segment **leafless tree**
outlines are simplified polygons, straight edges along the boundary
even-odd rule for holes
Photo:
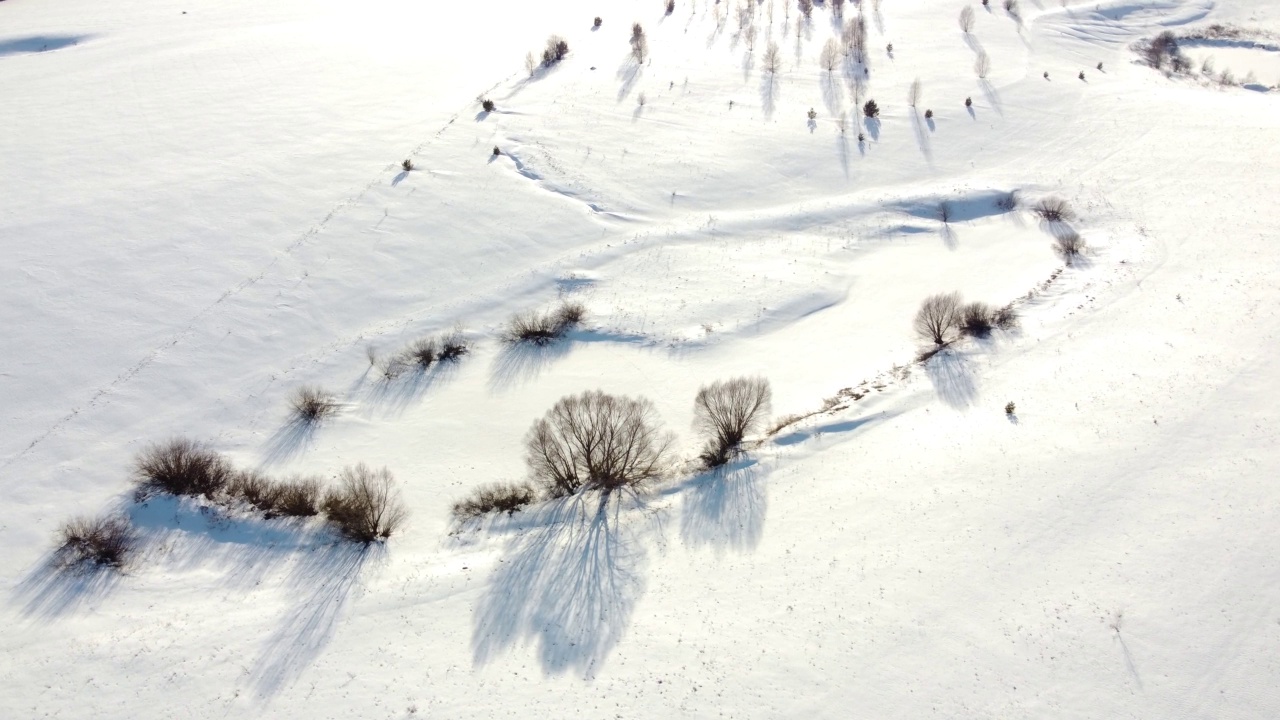
[[[764,71],[770,74],[775,74],[780,70],[781,64],[781,55],[777,43],[771,40],[762,59],[762,67]]]
[[[867,38],[866,23],[862,16],[858,15],[850,19],[846,22],[842,32],[842,38],[846,47],[846,53],[853,57],[854,61],[860,63],[864,62]]]
[[[562,497],[586,490],[609,492],[636,487],[665,474],[669,466],[669,451],[674,437],[660,431],[653,404],[649,400],[611,395],[598,390],[561,398],[543,418],[535,422],[526,437],[526,459],[533,480],[543,486],[551,497]]]
[[[966,5],[962,10],[959,17],[959,23],[963,32],[967,34],[972,31],[974,24],[974,12],[971,6]]]
[[[811,17],[814,5],[813,0],[798,0],[798,2],[801,12],[807,20]]]
[[[989,73],[990,69],[990,58],[985,50],[979,50],[978,54],[975,60],[974,70],[979,78],[985,79]]]
[[[631,53],[634,59],[639,63],[643,63],[647,56],[648,51],[647,42],[647,38],[641,24],[635,23],[633,26],[630,42],[632,48]]]
[[[407,515],[391,473],[385,468],[374,470],[362,463],[352,467],[344,468],[339,476],[339,487],[329,491],[324,500],[323,509],[329,519],[346,538],[357,542],[370,543],[388,538],[400,527]]]
[[[921,80],[918,78],[911,83],[909,91],[908,100],[910,107],[915,108],[920,98],[922,90]]]
[[[940,346],[946,343],[948,335],[957,324],[961,316],[961,295],[957,292],[931,295],[924,300],[914,319],[914,329],[923,338],[929,340]]]
[[[695,428],[707,437],[706,446],[700,457],[708,468],[720,466],[732,458],[747,435],[756,430],[766,421],[771,405],[771,388],[767,379],[760,377],[739,377],[724,381],[717,381],[700,389],[695,399]]]
[[[838,42],[833,38],[827,40],[820,54],[820,66],[829,73],[834,72],[839,65],[842,54]]]

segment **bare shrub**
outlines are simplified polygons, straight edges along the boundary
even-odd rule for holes
[[[526,342],[537,345],[547,345],[559,339],[572,328],[581,323],[585,316],[585,308],[581,303],[565,301],[553,311],[544,312],[530,311],[514,315],[509,322],[503,338],[512,343]]]
[[[1042,199],[1033,206],[1032,210],[1042,221],[1055,223],[1072,221],[1077,216],[1066,200],[1055,196],[1051,196]]]
[[[406,172],[410,172],[414,169],[414,165],[411,159],[404,159],[401,164],[402,169]]]
[[[829,73],[834,72],[840,63],[841,53],[838,42],[833,38],[829,38],[824,45],[819,58],[820,66]]]
[[[63,524],[59,531],[58,560],[65,566],[87,564],[118,568],[123,566],[136,546],[138,537],[128,518],[121,514],[96,518],[75,518]]]
[[[938,294],[927,297],[922,303],[914,319],[914,329],[923,338],[929,340],[940,346],[946,344],[948,335],[952,328],[956,327],[961,316],[961,296],[957,291],[952,293]]]
[[[426,369],[437,360],[439,352],[436,341],[432,338],[422,338],[411,343],[405,351],[405,356],[407,360],[417,365],[422,369]]]
[[[926,109],[924,116],[926,120],[931,119],[934,117],[934,112],[930,109]]]
[[[987,77],[990,71],[990,59],[985,50],[979,50],[978,54],[975,60],[974,70],[979,78],[984,79]]]
[[[457,329],[446,334],[439,340],[439,349],[437,357],[438,361],[456,361],[470,351],[470,345],[461,329]]]
[[[781,64],[781,54],[777,43],[771,40],[768,45],[762,59],[762,67],[764,71],[770,74],[775,74],[780,70]]]
[[[566,40],[558,35],[552,35],[548,39],[542,55],[542,62],[543,66],[549,67],[559,63],[568,54],[569,48]]]
[[[537,496],[536,488],[531,483],[492,483],[476,488],[471,495],[453,505],[452,513],[456,520],[472,519],[491,513],[504,513],[511,515],[534,502]]]
[[[1055,234],[1054,249],[1068,266],[1072,266],[1077,259],[1081,256],[1086,246],[1085,242],[1076,231],[1068,229]]]
[[[295,390],[290,399],[290,405],[298,419],[306,423],[315,423],[335,414],[341,407],[332,394],[316,386],[304,385]]]
[[[280,488],[268,475],[252,470],[243,470],[235,473],[226,485],[225,490],[226,495],[233,499],[241,500],[254,508],[263,512],[270,513],[277,504],[280,494]]]
[[[323,509],[328,518],[346,538],[357,542],[370,543],[388,538],[401,526],[407,514],[396,488],[392,474],[384,467],[374,471],[362,463],[352,467],[344,468],[339,476],[339,487],[331,490],[324,496]]]
[[[1011,303],[995,310],[992,314],[992,322],[994,326],[1004,330],[1009,330],[1017,327],[1019,319],[1018,312]]]
[[[640,23],[634,23],[632,30],[632,35],[630,41],[632,50],[631,53],[637,62],[642,63],[645,61],[648,51],[646,35]]]
[[[921,80],[917,77],[910,85],[908,96],[908,102],[910,107],[915,108],[920,98],[922,90]]]
[[[659,430],[653,404],[647,400],[606,394],[598,390],[563,398],[541,419],[535,422],[526,437],[526,459],[533,479],[544,487],[551,497],[561,497],[585,490],[608,492],[637,487],[666,473],[669,463],[668,454],[673,438]]]
[[[1170,31],[1165,30],[1151,40],[1139,44],[1138,49],[1144,60],[1150,66],[1157,69],[1165,67],[1171,59],[1180,53],[1176,36]]]
[[[717,381],[708,386],[701,387],[695,399],[694,427],[707,437],[705,448],[699,456],[706,467],[713,468],[725,464],[737,453],[744,438],[764,423],[771,406],[771,388],[767,379],[760,377],[739,377],[724,381]]]
[[[870,99],[864,104],[863,109],[864,115],[868,118],[878,118],[880,111],[878,104],[872,99]]]
[[[1005,212],[1010,212],[1016,210],[1020,204],[1020,198],[1017,190],[1011,190],[1005,195],[996,200],[996,206],[997,208]]]
[[[967,34],[972,31],[974,24],[974,12],[971,6],[966,5],[961,11],[959,17],[959,24],[963,32]]]
[[[994,313],[991,307],[985,303],[979,302],[965,303],[961,308],[958,323],[958,329],[963,333],[972,337],[984,338],[989,335],[993,327],[992,317]]]
[[[320,481],[316,478],[294,477],[277,484],[274,501],[269,510],[273,514],[291,517],[309,517],[318,514],[322,499],[322,489]]]
[[[143,496],[151,492],[159,492],[180,496],[203,496],[211,500],[223,490],[234,474],[231,463],[218,453],[197,442],[183,438],[176,438],[171,440],[149,446],[143,450],[135,460],[133,474]]]
[[[488,98],[484,98],[482,101],[482,109],[486,112],[493,112],[496,108],[495,102]]]

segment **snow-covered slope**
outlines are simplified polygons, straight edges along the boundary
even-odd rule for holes
[[[1018,17],[976,3],[971,35],[956,23],[964,2],[867,1],[868,63],[825,72],[818,55],[840,28],[825,4],[807,22],[784,0],[643,2],[475,3],[440,8],[419,3],[45,3],[0,3],[0,321],[0,448],[3,717],[1067,717],[1256,718],[1280,713],[1280,629],[1276,330],[1280,98],[1267,74],[1280,13],[1264,1],[1022,2]],[[551,504],[477,526],[454,525],[450,505],[483,482],[524,477],[523,435],[560,396],[596,388],[651,398],[691,459],[693,395],[702,384],[744,373],[770,378],[776,416],[832,408],[779,431],[721,475],[683,469],[644,497],[599,508],[593,496]],[[131,495],[130,460],[145,444],[177,434],[205,440],[247,468],[329,475],[357,461],[390,468],[402,484],[411,518],[386,545],[360,551],[319,529]],[[1137,63],[1129,44],[1167,29],[1188,34],[1216,22],[1247,29],[1258,82],[1248,89],[1166,76]],[[142,552],[125,573],[66,574],[48,565],[61,521],[119,508],[145,533]],[[921,364],[910,321],[924,296],[947,290],[1021,311],[1021,329],[959,344]],[[462,324],[475,348],[459,365],[384,383],[366,357]],[[499,341],[511,313],[549,307],[561,297],[583,301],[590,315],[568,342],[529,352]],[[1075,206],[1089,254],[1066,269],[1034,214],[999,206],[1015,190],[1024,203],[1059,194]],[[339,392],[344,411],[311,433],[288,423],[287,394],[308,382]],[[553,32],[568,40],[568,58],[529,77],[522,63]],[[627,55],[632,22],[644,25],[650,57],[638,64]],[[782,59],[777,74],[763,69],[771,42]],[[878,123],[859,112],[869,98],[882,107]],[[985,80],[972,69],[980,52],[992,61]]]

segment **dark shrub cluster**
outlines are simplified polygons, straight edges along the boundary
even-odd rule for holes
[[[124,565],[137,544],[137,535],[128,518],[121,515],[114,515],[98,518],[76,518],[67,522],[59,530],[58,561],[66,567],[88,565],[119,568]]]
[[[537,489],[531,483],[493,483],[478,487],[469,497],[454,504],[452,514],[458,520],[467,520],[493,513],[504,513],[511,515],[536,501],[538,497]]]
[[[571,329],[581,323],[586,314],[585,306],[577,302],[564,301],[554,310],[543,312],[531,311],[517,314],[512,317],[504,334],[504,338],[510,343],[530,343],[536,345],[547,345],[560,339]]]
[[[409,370],[426,371],[436,363],[457,361],[470,351],[470,345],[460,328],[436,337],[420,338],[411,342],[398,353],[374,360],[374,365],[381,373],[383,379],[389,381],[394,380]]]
[[[334,395],[318,387],[308,385],[297,388],[290,399],[290,403],[297,419],[308,424],[316,423],[337,413],[341,406],[337,401]]]
[[[563,38],[556,35],[551,35],[548,39],[542,55],[542,64],[547,67],[553,66],[561,61],[568,54],[569,50],[567,41]]]
[[[993,328],[1009,329],[1017,325],[1017,314],[1011,304],[994,310],[990,305],[980,302],[964,303],[959,292],[932,295],[923,301],[914,321],[914,328],[921,338],[933,342],[939,349],[950,341],[955,333],[980,338],[988,336]]]
[[[878,104],[872,99],[870,99],[864,104],[863,109],[864,115],[868,118],[878,118],[880,111]]]
[[[488,98],[484,98],[482,101],[482,107],[485,112],[493,112],[496,108],[495,102]]]
[[[630,40],[631,53],[637,62],[643,63],[647,56],[648,50],[647,39],[641,23],[634,23]]]
[[[1170,31],[1164,31],[1152,39],[1141,42],[1136,46],[1139,53],[1146,64],[1155,69],[1171,69],[1176,70],[1189,68],[1189,63],[1181,53],[1176,36]]]
[[[1053,223],[1068,222],[1076,218],[1076,214],[1067,201],[1061,198],[1052,196],[1041,199],[1032,207],[1032,211],[1043,221]]]
[[[1085,242],[1077,232],[1070,228],[1055,234],[1054,249],[1064,261],[1067,266],[1072,266],[1083,253],[1086,246]]]
[[[146,447],[134,462],[134,475],[142,497],[155,493],[163,493],[178,496],[202,496],[212,501],[223,491],[235,474],[232,464],[218,453],[200,443],[183,438],[175,438]]]
[[[355,542],[370,543],[388,538],[401,526],[407,514],[396,488],[392,474],[385,468],[374,470],[363,464],[343,469],[339,476],[339,487],[326,492],[323,503],[323,509],[328,518],[345,537]]]
[[[202,496],[211,501],[230,506],[243,503],[268,517],[310,517],[322,513],[345,537],[363,542],[387,538],[404,520],[405,510],[395,491],[392,476],[385,468],[374,471],[362,464],[342,471],[339,476],[339,488],[325,492],[319,478],[294,476],[281,481],[254,470],[235,470],[227,459],[202,444],[184,439],[175,439],[146,448],[134,463],[140,500],[156,492],[181,496]]]
[[[757,430],[765,423],[771,407],[771,388],[767,379],[760,377],[739,377],[724,381],[717,381],[701,388],[695,398],[695,414],[694,425],[706,438],[706,445],[698,457],[706,468],[714,468],[725,464],[740,452],[741,444],[748,434]]]

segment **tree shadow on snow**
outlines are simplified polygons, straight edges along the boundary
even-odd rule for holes
[[[630,53],[617,70],[616,76],[621,82],[617,95],[617,101],[620,102],[626,98],[631,92],[640,78],[642,67]]]
[[[685,494],[681,524],[681,536],[686,545],[696,548],[709,546],[717,551],[732,550],[740,552],[752,550],[757,547],[762,537],[768,502],[766,488],[757,462],[752,459],[734,463],[704,474]]]
[[[922,123],[922,119],[913,108],[910,113],[914,133],[919,147],[922,154],[930,165],[932,165],[933,160],[930,142],[928,135]]]
[[[301,455],[313,442],[319,422],[298,417],[294,417],[284,425],[275,431],[265,442],[262,453],[264,468],[285,463]]]
[[[947,405],[956,409],[965,409],[975,404],[978,396],[977,382],[972,363],[967,354],[948,347],[938,352],[924,364],[925,372],[940,399]]]
[[[47,622],[71,613],[106,597],[121,580],[123,570],[91,564],[66,565],[60,552],[54,551],[46,556],[35,568],[16,584],[12,601],[17,604],[22,615]]]
[[[568,354],[571,344],[568,340],[563,338],[544,345],[525,342],[508,343],[499,351],[491,365],[488,385],[491,390],[505,390],[536,378],[552,363]]]
[[[622,518],[622,507],[640,504],[636,496],[590,494],[551,501],[541,512],[539,525],[523,532],[512,541],[504,558],[498,565],[474,612],[472,642],[474,664],[481,667],[512,647],[533,644],[545,675],[573,672],[591,678],[624,634],[643,589],[642,573],[645,556],[635,517]]]
[[[873,141],[878,141],[880,135],[881,121],[877,118],[865,118],[865,126],[868,134]]]
[[[378,379],[363,385],[363,396],[366,402],[394,415],[398,415],[421,400],[430,390],[451,380],[458,373],[458,362],[450,360],[438,360],[426,369],[416,365],[393,377],[384,377],[378,372]]]
[[[16,38],[0,41],[0,57],[23,54],[29,54],[52,51],[76,45],[81,41],[91,39],[92,35],[53,35],[49,36],[33,36]]]
[[[771,118],[775,112],[778,92],[778,87],[774,73],[766,72],[762,74],[760,88],[761,106],[766,118]]]
[[[250,671],[251,682],[261,698],[266,699],[292,684],[318,658],[335,634],[338,621],[350,600],[366,565],[385,559],[386,549],[381,543],[366,544],[340,541],[311,549],[296,559],[285,582],[285,595],[293,600],[293,607],[284,614],[276,631],[264,642],[259,656]]]

